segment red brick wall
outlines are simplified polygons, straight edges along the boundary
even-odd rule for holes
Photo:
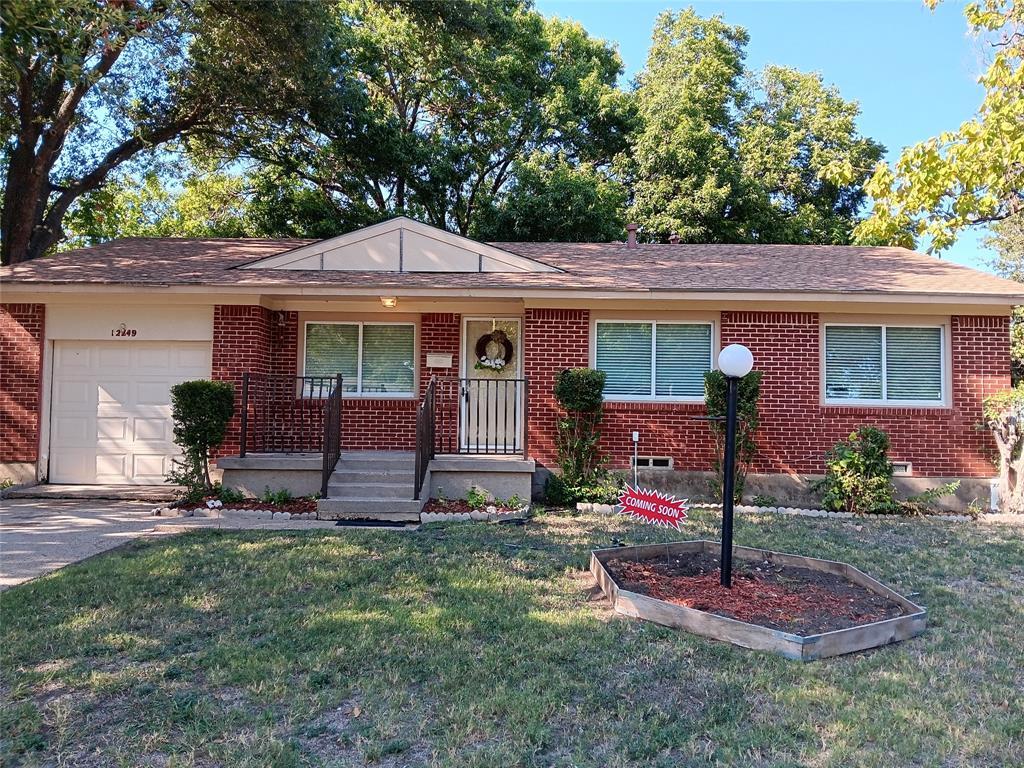
[[[38,456],[42,353],[45,319],[45,306],[41,304],[0,304],[0,462],[35,462]]]
[[[892,441],[892,459],[912,461],[916,476],[989,476],[993,474],[991,438],[974,427],[980,419],[982,398],[1009,385],[1009,320],[1004,317],[952,317],[950,327],[952,355],[952,406],[947,408],[892,408],[821,406],[819,357],[820,321],[817,313],[723,312],[721,316],[721,344],[743,343],[753,351],[756,369],[763,372],[758,457],[754,469],[759,472],[822,473],[824,452],[860,425],[873,424],[887,430]],[[672,456],[677,469],[708,470],[713,459],[713,443],[707,423],[696,418],[706,413],[703,404],[606,403],[602,442],[616,467],[627,467],[632,451],[631,431],[639,430],[641,455]],[[555,374],[562,368],[588,364],[589,320],[586,311],[528,310],[526,328],[526,372],[530,379],[530,453],[541,465],[554,466],[554,434],[557,409],[550,393]]]
[[[589,366],[589,328],[590,314],[588,310],[546,309],[526,309],[523,332],[524,374],[529,381],[528,446],[530,455],[542,466],[555,467],[556,450],[555,445],[556,426],[559,411],[552,392],[556,374],[565,368]]]

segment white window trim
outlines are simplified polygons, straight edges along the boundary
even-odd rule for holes
[[[716,368],[715,352],[716,346],[716,324],[711,320],[666,319],[637,319],[599,318],[594,320],[591,327],[590,362],[591,367],[596,369],[597,361],[597,329],[600,324],[628,324],[652,326],[651,343],[651,395],[637,396],[609,395],[605,396],[605,402],[644,403],[648,402],[661,403],[687,403],[702,404],[706,401],[704,394],[694,397],[673,397],[656,395],[657,358],[656,351],[658,325],[695,325],[706,326],[710,328],[709,371]]]
[[[889,322],[884,323],[865,321],[863,322],[827,322],[822,325],[820,352],[820,371],[822,402],[826,405],[835,406],[848,406],[936,408],[949,408],[949,337],[946,324],[940,323]],[[880,328],[882,332],[881,344],[882,366],[881,373],[882,399],[842,399],[828,397],[827,374],[827,331],[828,327],[861,327]],[[940,332],[940,375],[941,397],[937,400],[898,400],[886,398],[887,388],[886,330],[893,327],[902,328],[937,328]]]
[[[302,364],[303,376],[311,375],[306,373],[306,356],[308,331],[309,325],[346,325],[358,327],[357,355],[357,367],[356,392],[342,392],[344,398],[375,399],[418,399],[418,345],[416,323],[411,321],[365,321],[305,320],[304,325],[302,343]],[[366,393],[362,392],[363,382],[363,330],[366,325],[373,326],[405,326],[413,329],[413,379],[411,391],[407,393],[397,392],[374,392]]]

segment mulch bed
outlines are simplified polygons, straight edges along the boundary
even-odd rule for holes
[[[484,510],[490,506],[494,506],[498,513],[518,512],[520,510],[496,503],[490,503],[481,508],[476,508],[476,510],[464,499],[441,500],[432,498],[423,507],[423,512],[448,514],[467,513]]]
[[[309,498],[297,498],[285,503],[269,503],[254,499],[248,499],[241,501],[223,502],[223,509],[240,510],[268,510],[274,512],[304,513],[317,511],[317,500]],[[208,497],[199,502],[192,503],[178,502],[171,506],[189,509],[206,508],[208,500],[216,500],[217,497]]]
[[[734,561],[732,589],[721,587],[718,558],[706,553],[675,555],[670,560],[662,559],[633,560],[615,559],[608,562],[606,567],[619,585],[627,590],[679,605],[799,635],[809,635],[856,626],[904,615],[900,605],[838,575],[796,566],[785,566],[769,562]]]

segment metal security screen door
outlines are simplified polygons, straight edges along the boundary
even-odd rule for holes
[[[521,374],[522,348],[521,321],[517,318],[467,318],[464,323],[463,344],[463,373],[461,385],[459,430],[461,451],[468,452],[509,454],[520,452],[522,448],[525,383]]]

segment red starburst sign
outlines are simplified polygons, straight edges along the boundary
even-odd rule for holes
[[[619,497],[619,512],[648,523],[678,530],[683,520],[687,518],[686,509],[687,500],[678,500],[673,496],[651,489],[634,488],[627,485]]]

